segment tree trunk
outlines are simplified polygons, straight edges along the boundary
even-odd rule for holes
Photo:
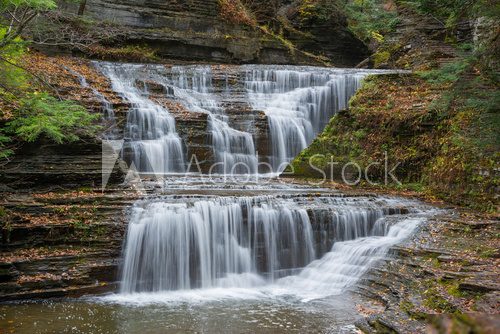
[[[83,15],[86,5],[87,0],[81,0],[80,3],[77,15],[81,16],[82,15]]]

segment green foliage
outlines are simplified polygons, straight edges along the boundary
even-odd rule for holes
[[[94,115],[87,112],[85,108],[71,101],[60,101],[50,96],[46,93],[34,93],[28,95],[20,101],[20,107],[16,112],[15,119],[7,123],[5,131],[16,136],[24,141],[33,142],[41,136],[44,136],[57,143],[69,142],[78,140],[80,135],[93,135],[98,130],[98,126],[94,125],[94,121],[98,119],[99,115]]]
[[[384,63],[385,63],[389,60],[390,56],[390,52],[386,51],[378,51],[380,52],[376,52],[373,56],[374,60],[374,66],[377,67]]]
[[[446,313],[451,313],[458,312],[457,307],[450,302],[450,301],[443,297],[443,293],[439,290],[434,281],[429,281],[424,283],[430,287],[424,291],[423,295],[424,299],[424,305],[436,311]]]
[[[30,74],[17,65],[24,51],[22,43],[12,43],[2,48],[4,61],[0,61],[0,98],[3,106],[9,106],[10,111],[2,110],[1,117],[9,120],[4,127],[0,129],[0,159],[4,159],[14,153],[11,145],[15,140],[31,142],[42,136],[57,143],[68,142],[78,140],[80,135],[93,135],[100,129],[94,123],[100,116],[88,113],[85,108],[71,101],[61,101],[45,93],[30,93]]]
[[[22,41],[18,36],[10,43],[0,48],[0,82],[2,85],[0,88],[7,89],[25,88],[27,84],[26,75],[25,71],[18,67],[18,61],[25,52],[26,46],[25,48],[26,43]],[[2,36],[4,36],[8,28],[0,26],[0,40],[2,40]]]
[[[341,7],[337,1],[325,0],[302,0],[298,7],[298,11],[302,24],[308,24],[313,22],[322,23],[327,22],[338,13],[341,12]]]
[[[0,159],[3,159],[14,153],[10,145],[14,140],[32,142],[41,137],[45,137],[54,142],[59,143],[74,141],[85,135],[94,135],[99,128],[95,123],[99,116],[88,113],[85,108],[71,101],[61,101],[44,92],[33,91],[31,76],[22,66],[22,57],[26,49],[27,43],[20,38],[22,31],[39,13],[55,9],[57,4],[52,0],[0,0],[0,105],[3,109],[0,118],[8,121],[4,127],[0,129]]]
[[[13,154],[14,153],[12,149],[8,148],[7,144],[11,142],[11,138],[5,135],[0,132],[0,159],[4,159]]]
[[[481,250],[480,257],[483,258],[495,258],[497,256],[498,252],[498,250],[494,248],[489,248],[482,251]]]
[[[349,27],[354,34],[363,41],[368,42],[372,40],[379,42],[383,42],[385,35],[394,30],[399,20],[395,11],[387,10],[383,7],[386,1],[378,0],[353,0],[346,3],[345,11],[348,17]]]
[[[437,85],[453,83],[459,80],[460,76],[469,68],[472,61],[471,58],[466,58],[458,61],[446,64],[440,68],[434,70],[421,72],[419,74],[422,78],[428,81],[433,84],[439,84]]]
[[[16,8],[29,8],[37,10],[48,10],[55,9],[57,6],[54,0],[0,0],[0,10],[8,10]]]
[[[23,31],[27,26],[39,13],[55,9],[57,6],[54,0],[0,0],[0,50],[5,47],[11,44],[16,44],[16,40],[19,38]]]
[[[431,16],[440,21],[449,29],[454,29],[460,21],[475,16],[486,16],[496,18],[500,15],[500,4],[498,1],[486,0],[406,0],[405,3],[410,6],[416,9],[419,12]]]

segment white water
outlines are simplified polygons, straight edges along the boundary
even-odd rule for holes
[[[175,198],[164,198],[138,202],[134,207],[125,244],[121,296],[110,297],[116,301],[144,301],[155,302],[159,300],[188,299],[194,296],[203,300],[214,298],[254,298],[273,295],[294,295],[306,300],[318,298],[341,293],[354,284],[375,262],[384,257],[391,246],[407,238],[422,219],[385,219],[389,212],[398,213],[397,209],[388,210],[387,206],[394,203],[389,200],[374,200],[359,198],[323,197],[315,199],[305,199],[301,197],[276,197],[272,196],[200,198],[196,197],[184,197],[182,203],[175,202]],[[329,216],[329,220],[311,221],[306,209],[320,211]],[[325,253],[322,249],[324,244],[333,244]]]
[[[136,206],[129,227],[124,257],[122,292],[158,291],[217,287],[249,287],[262,284],[265,275],[270,282],[280,275],[280,270],[296,268],[307,264],[315,258],[311,226],[306,211],[287,201],[276,201],[269,197],[254,198],[250,197],[222,197],[208,200],[200,200],[190,203],[176,203],[158,202],[146,203],[144,207]],[[258,276],[259,271],[263,277]]]
[[[113,90],[121,95],[125,100],[131,104],[131,108],[128,113],[127,122],[125,133],[126,148],[130,149],[131,159],[138,171],[158,174],[179,172],[183,172],[186,168],[182,141],[175,130],[175,120],[167,109],[155,103],[147,98],[147,92],[139,90],[135,84],[135,80],[141,77],[141,72],[145,69],[143,65],[103,63],[96,63],[97,67],[110,79]]]
[[[233,299],[255,299],[282,298],[289,296],[304,302],[341,294],[356,284],[370,268],[380,260],[386,258],[389,248],[400,243],[410,236],[419,225],[425,221],[425,217],[403,219],[394,224],[389,224],[384,227],[386,234],[382,236],[369,236],[346,241],[336,242],[330,251],[317,260],[313,261],[296,274],[270,281],[255,273],[228,274],[225,278],[214,281],[213,285],[201,288],[181,289],[171,291],[167,290],[134,292],[124,291],[124,285],[121,293],[105,297],[104,300],[113,302],[139,304],[189,302],[187,303],[202,303],[216,300]]]
[[[174,119],[166,109],[148,99],[147,80],[165,86],[165,97],[182,103],[189,112],[199,112],[208,114],[208,140],[213,147],[215,165],[211,172],[226,174],[257,174],[259,163],[270,163],[273,174],[280,173],[294,157],[307,147],[335,113],[348,107],[348,101],[360,86],[362,79],[374,71],[288,66],[265,66],[247,65],[233,73],[234,79],[229,81],[226,73],[225,87],[214,87],[214,75],[210,66],[174,66],[107,63],[96,62],[96,66],[111,80],[113,89],[133,104],[125,131],[131,147],[133,160],[140,172],[183,172],[185,163],[182,142],[176,132]],[[239,121],[249,119],[245,125],[234,123],[221,100],[236,104],[248,104],[256,111],[263,111],[268,119],[269,143],[260,143],[259,147],[270,145],[270,156],[259,157],[255,147],[258,140],[253,133],[252,114],[238,114]],[[138,89],[137,80],[142,80],[147,83]],[[241,87],[245,88],[246,94],[241,95]],[[225,75],[217,72],[219,76]]]
[[[253,137],[250,133],[236,129],[229,124],[229,121],[224,109],[220,104],[214,90],[212,83],[212,72],[210,66],[174,66],[168,72],[158,71],[154,79],[168,87],[172,88],[173,95],[183,103],[188,110],[195,112],[201,112],[208,113],[209,117],[209,131],[217,165],[213,171],[225,174],[255,174],[257,171],[257,159]]]
[[[333,115],[338,111],[347,108],[349,100],[360,86],[362,79],[368,74],[360,71],[352,72],[341,70],[301,68],[285,69],[270,69],[266,67],[251,67],[246,74],[246,85],[249,101],[254,109],[264,111],[268,118],[272,151],[272,164],[274,172],[280,172],[284,170],[289,162],[311,143],[318,133],[322,131]]]
[[[378,220],[373,228],[374,231],[383,232],[383,235],[375,235],[346,241],[336,242],[330,251],[321,258],[311,263],[296,276],[285,277],[278,284],[285,286],[287,290],[296,291],[303,299],[307,300],[324,297],[326,295],[336,295],[340,294],[353,285],[378,261],[385,258],[389,249],[409,237],[418,226],[426,218],[415,218],[405,219],[393,225],[388,225],[384,218]]]

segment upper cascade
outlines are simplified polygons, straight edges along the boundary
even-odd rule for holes
[[[145,69],[144,65],[103,63],[96,63],[97,67],[110,79],[113,90],[120,94],[124,99],[131,104],[124,133],[125,139],[124,154],[130,149],[131,160],[138,171],[150,173],[159,174],[185,171],[185,161],[182,141],[176,131],[174,118],[167,109],[149,99],[145,90],[140,90],[135,83]]]
[[[171,89],[173,97],[180,100],[189,111],[208,113],[208,132],[210,136],[216,165],[213,171],[225,174],[255,174],[257,170],[257,160],[253,136],[250,133],[236,129],[229,124],[229,119],[219,101],[220,97],[216,93],[213,83],[212,71],[210,66],[174,66],[168,72],[158,73],[154,78],[160,83]]]
[[[176,129],[175,117],[186,117],[171,112],[165,104],[158,102],[158,98],[181,104],[187,113],[202,113],[207,115],[206,142],[211,148],[210,158],[202,157],[212,163],[211,168],[206,168],[205,173],[234,174],[281,173],[291,160],[307,147],[335,113],[348,107],[348,102],[360,86],[363,78],[374,71],[292,66],[267,66],[261,65],[225,66],[190,65],[169,67],[157,64],[96,63],[96,67],[111,80],[112,88],[131,104],[124,133],[126,142],[124,156],[134,163],[139,172],[166,174],[186,171],[187,158],[192,154],[190,140],[179,135]],[[256,122],[260,117],[266,124]]]

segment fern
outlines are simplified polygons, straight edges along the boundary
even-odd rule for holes
[[[21,100],[21,107],[17,112],[16,118],[7,123],[6,132],[16,136],[23,141],[32,142],[43,136],[57,143],[70,142],[78,140],[82,136],[90,136],[95,134],[100,127],[94,124],[100,115],[88,113],[85,108],[72,101],[60,101],[50,96],[46,93],[34,93]]]

